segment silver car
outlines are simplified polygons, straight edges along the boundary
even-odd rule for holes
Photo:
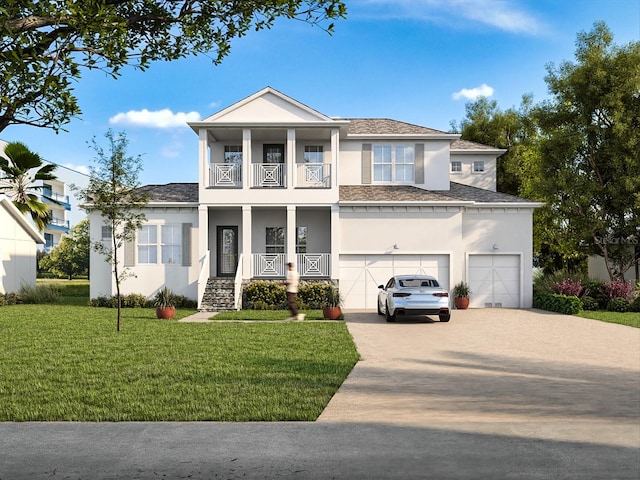
[[[451,314],[450,299],[449,294],[434,277],[423,275],[395,275],[384,285],[379,285],[377,305],[377,311],[379,315],[385,315],[387,322],[395,322],[397,315],[438,315],[441,322],[449,322]]]

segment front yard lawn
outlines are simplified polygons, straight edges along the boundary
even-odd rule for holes
[[[155,319],[154,309],[123,309],[122,331],[117,333],[115,327],[116,310],[72,305],[14,305],[0,307],[0,336],[3,340],[0,350],[0,421],[311,421],[316,419],[358,360],[358,354],[344,322],[248,323],[184,323]],[[194,312],[178,310],[177,319]]]
[[[619,312],[599,311],[581,311],[576,315],[578,316],[610,323],[620,324],[637,328],[640,328],[640,313],[636,312],[627,312],[623,313]]]

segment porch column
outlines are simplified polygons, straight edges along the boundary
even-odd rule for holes
[[[330,217],[331,223],[331,245],[330,268],[330,275],[332,280],[338,280],[340,275],[339,266],[340,240],[339,221],[339,204],[335,204],[331,205],[331,213]]]
[[[199,131],[199,170],[200,188],[206,188],[209,184],[210,175],[209,171],[208,150],[208,133],[206,129],[202,128]]]
[[[295,152],[296,148],[295,131],[294,129],[288,129],[287,132],[286,162],[287,180],[287,188],[294,188],[295,160]]]
[[[286,248],[287,262],[292,262],[296,263],[296,267],[298,270],[296,251],[296,205],[287,205],[287,216],[286,239]]]
[[[241,251],[243,260],[242,267],[242,275],[243,279],[248,279],[252,278],[252,252],[251,248],[252,242],[251,243],[252,235],[252,213],[250,205],[242,205],[242,249]]]
[[[339,143],[339,129],[332,129],[331,132],[331,188],[338,188],[339,183],[338,180],[338,173]]]
[[[243,129],[242,140],[243,161],[242,168],[242,188],[247,189],[251,187],[251,170],[252,155],[251,142],[251,129]]]
[[[198,205],[198,256],[200,269],[199,273],[197,289],[198,289],[198,307],[200,307],[203,295],[206,287],[207,281],[210,276],[211,261],[210,257],[208,232],[209,228],[208,215],[208,207],[205,205]]]

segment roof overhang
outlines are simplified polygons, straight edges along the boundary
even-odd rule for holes
[[[7,210],[7,211],[33,240],[38,244],[45,244],[45,240],[43,236],[27,219],[7,197],[3,196],[0,200],[0,205]]]

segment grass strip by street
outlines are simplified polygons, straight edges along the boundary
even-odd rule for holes
[[[633,327],[640,328],[640,313],[636,312],[620,312],[598,311],[581,311],[576,315],[581,317],[610,323],[614,323]]]
[[[0,336],[3,340],[0,350],[0,421],[312,421],[317,418],[358,360],[358,354],[344,322],[248,323],[184,323],[156,319],[153,309],[124,309],[121,333],[115,331],[115,309],[71,305],[12,305],[0,308]],[[194,312],[179,309],[175,318],[181,318]]]

